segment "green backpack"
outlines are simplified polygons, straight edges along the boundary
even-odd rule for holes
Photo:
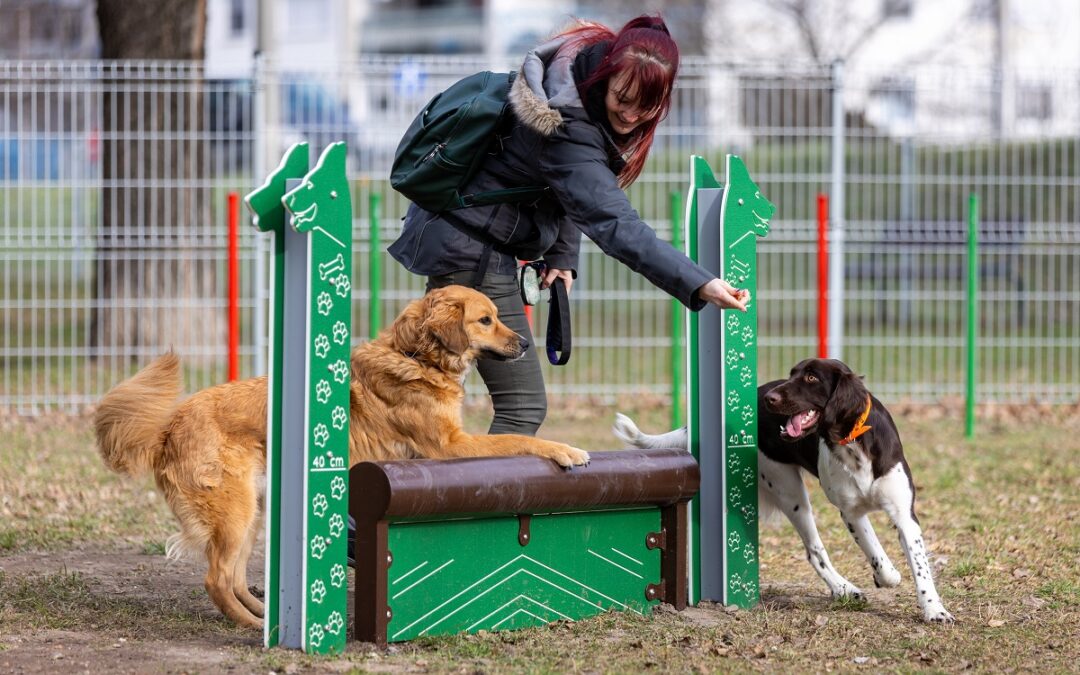
[[[533,200],[546,191],[545,187],[522,187],[462,195],[462,190],[474,176],[487,154],[509,110],[508,93],[515,74],[485,71],[464,78],[434,97],[414,119],[397,147],[390,177],[392,187],[421,208],[435,213],[476,206]],[[499,245],[507,242],[492,241]]]

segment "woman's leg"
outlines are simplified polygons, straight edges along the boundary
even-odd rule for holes
[[[514,361],[500,361],[492,359],[479,359],[477,369],[489,391],[494,410],[494,417],[489,430],[490,434],[516,433],[533,436],[545,419],[547,408],[546,392],[536,346],[526,317],[515,276],[487,273],[478,290],[492,299],[498,309],[500,321],[528,340],[529,346],[524,356]],[[472,286],[475,271],[461,271],[445,275],[429,277],[427,290],[454,284]]]

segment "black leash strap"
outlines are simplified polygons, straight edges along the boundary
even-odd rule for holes
[[[472,281],[472,288],[476,290],[480,290],[488,266],[492,251],[492,246],[488,244],[483,248],[479,262]]]
[[[557,277],[551,287],[550,304],[546,340],[546,349],[549,362],[553,365],[558,366],[565,365],[569,360],[571,353],[571,322],[568,295],[564,280]]]

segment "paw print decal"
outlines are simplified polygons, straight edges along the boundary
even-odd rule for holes
[[[334,635],[339,635],[344,625],[344,621],[342,615],[337,611],[333,611],[329,617],[326,626],[326,631]]]
[[[344,584],[346,580],[346,574],[344,566],[338,562],[331,568],[330,579],[331,585],[337,588],[341,588]]]
[[[329,352],[330,346],[329,338],[323,334],[319,334],[314,341],[314,348],[317,357],[321,359],[325,358]]]
[[[336,344],[340,345],[344,345],[348,339],[349,335],[349,331],[344,322],[340,321],[336,321],[332,329],[333,333],[333,339]]]
[[[310,546],[310,554],[316,559],[321,560],[327,549],[327,540],[320,535],[316,535],[311,541]]]
[[[725,356],[725,360],[729,368],[733,367],[737,364],[740,359],[740,354],[734,349],[729,349]]]
[[[743,367],[740,371],[739,375],[740,381],[744,387],[750,385],[753,378],[753,374],[751,369],[748,365]]]
[[[316,385],[315,389],[317,401],[321,404],[327,403],[331,394],[331,388],[329,384],[326,380],[320,380]]]
[[[328,316],[333,306],[333,302],[332,298],[328,292],[322,291],[317,297],[317,311],[324,316]]]
[[[313,432],[313,438],[316,445],[320,448],[326,447],[330,435],[327,426],[323,423],[318,423]]]
[[[309,631],[308,644],[314,648],[318,648],[325,637],[325,633],[321,625],[317,624],[312,624]]]
[[[744,520],[747,524],[752,525],[756,522],[756,510],[748,503],[743,505],[743,506],[740,510]]]
[[[335,500],[339,500],[344,497],[347,487],[345,480],[340,476],[335,476],[331,482],[330,491],[331,489],[331,495]]]
[[[339,431],[343,429],[347,420],[347,416],[343,406],[340,405],[335,407],[332,413],[332,424],[335,429]]]
[[[325,495],[320,493],[315,496],[312,501],[312,508],[315,515],[320,518],[324,516],[328,509],[328,501]]]
[[[740,324],[740,318],[736,314],[732,313],[727,313],[726,320],[726,326],[729,333],[734,333],[738,328]]]
[[[740,409],[740,414],[744,422],[744,423],[748,423],[752,420],[754,416],[754,412],[752,406],[746,405]]]
[[[312,601],[317,604],[321,604],[327,594],[327,590],[325,584],[322,579],[317,579],[312,583],[310,593]]]
[[[741,477],[742,483],[745,485],[754,485],[754,479],[755,473],[748,467],[744,467]]]
[[[349,368],[344,360],[338,360],[328,368],[333,374],[335,381],[341,384],[345,383],[347,381],[349,374]]]
[[[347,275],[341,274],[333,280],[336,294],[340,297],[345,298],[349,296],[351,289],[351,284]]]
[[[729,408],[733,408],[737,406],[740,400],[739,392],[735,389],[730,389],[727,394],[726,399],[726,403]]]
[[[329,523],[329,530],[331,537],[338,538],[345,528],[344,520],[340,513],[336,513],[331,516]]]
[[[754,337],[754,333],[753,329],[749,326],[744,326],[741,332],[741,338],[745,343],[750,344]]]

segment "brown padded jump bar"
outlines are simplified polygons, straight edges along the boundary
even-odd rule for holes
[[[447,514],[503,513],[508,514],[532,513],[569,508],[646,504],[665,506],[688,500],[697,493],[700,481],[699,467],[692,456],[683,449],[623,450],[592,452],[589,466],[566,470],[549,460],[534,456],[468,458],[448,460],[414,460],[360,463],[352,468],[350,474],[350,513],[359,520],[377,520]]]

